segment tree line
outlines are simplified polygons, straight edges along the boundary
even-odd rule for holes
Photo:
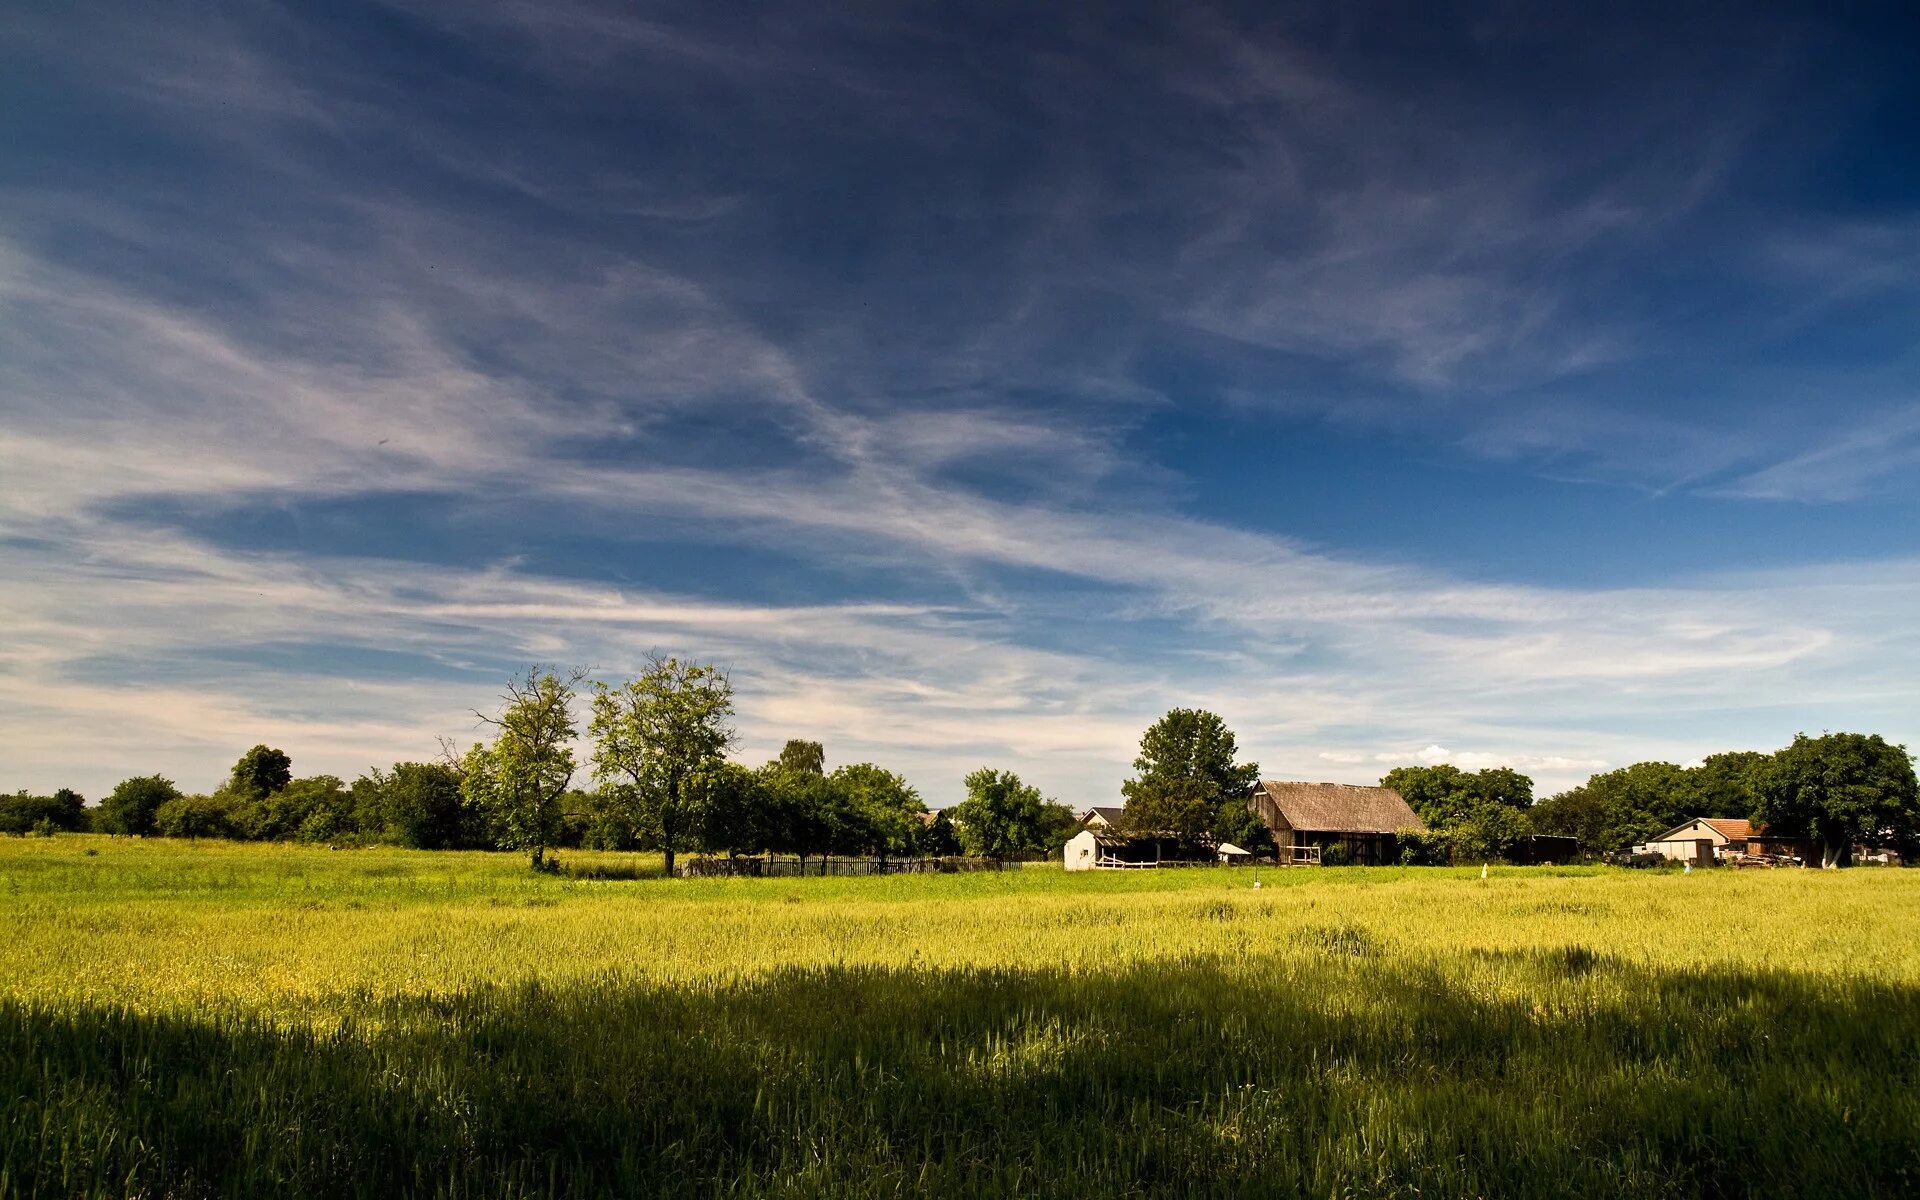
[[[639,676],[617,683],[587,680],[585,671],[532,670],[510,681],[493,712],[476,714],[491,735],[463,751],[444,743],[439,759],[371,770],[349,784],[329,774],[295,779],[287,754],[262,744],[246,752],[212,794],[186,794],[159,774],[125,779],[94,809],[76,793],[0,796],[0,833],[88,830],[122,834],[346,843],[379,842],[426,849],[497,849],[523,851],[537,868],[556,847],[662,851],[670,874],[679,854],[906,857],[968,854],[1007,860],[1055,852],[1079,828],[1074,814],[1010,772],[984,767],[965,777],[966,799],[934,814],[902,776],[870,762],[827,769],[821,743],[791,739],[773,761],[751,768],[727,757],[736,744],[732,683],[713,665],[655,656]],[[1826,863],[1842,862],[1856,845],[1893,849],[1909,860],[1920,858],[1920,802],[1911,755],[1876,734],[1801,735],[1775,754],[1745,751],[1712,755],[1693,767],[1647,761],[1601,774],[1536,804],[1532,779],[1506,766],[1470,772],[1448,764],[1393,769],[1379,781],[1402,795],[1428,828],[1400,833],[1403,860],[1415,864],[1504,859],[1531,834],[1570,835],[1587,855],[1611,854],[1697,817],[1744,817],[1774,834],[1813,842]],[[1274,850],[1273,838],[1247,801],[1260,776],[1218,714],[1175,708],[1146,730],[1123,793],[1125,828],[1198,848],[1230,843],[1257,854]],[[580,701],[586,701],[587,762],[575,760]]]
[[[1585,854],[1608,854],[1648,840],[1695,817],[1740,817],[1781,836],[1813,842],[1828,865],[1843,862],[1855,845],[1892,849],[1910,861],[1920,856],[1920,805],[1913,760],[1904,747],[1870,734],[1797,735],[1792,744],[1772,754],[1747,751],[1711,755],[1694,767],[1649,761],[1592,776],[1585,783],[1535,803],[1533,779],[1508,767],[1470,772],[1449,764],[1393,769],[1379,783],[1404,797],[1428,829],[1400,831],[1402,859],[1415,865],[1509,859],[1523,840],[1534,834],[1572,836]],[[1260,777],[1257,763],[1240,761],[1236,737],[1218,715],[1202,710],[1174,709],[1144,732],[1134,777],[1123,783],[1124,827],[1136,833],[1202,845],[1230,842],[1257,854],[1273,849],[1272,838],[1245,801]]]
[[[489,735],[464,750],[445,742],[437,759],[373,769],[349,783],[329,774],[296,779],[287,753],[262,744],[244,753],[218,789],[190,795],[159,774],[125,779],[94,809],[70,789],[53,796],[0,796],[0,832],[93,831],[129,835],[521,851],[537,869],[547,864],[549,850],[568,847],[659,850],[670,875],[679,854],[908,857],[968,854],[1006,861],[1055,851],[1074,830],[1074,814],[1010,772],[983,767],[965,777],[966,798],[951,809],[933,813],[903,776],[870,762],[827,769],[822,743],[793,738],[773,761],[751,769],[726,757],[736,744],[732,686],[725,673],[711,665],[655,656],[640,675],[617,683],[587,680],[585,671],[531,670],[509,682],[494,711],[476,714]],[[586,762],[575,755],[585,701]]]

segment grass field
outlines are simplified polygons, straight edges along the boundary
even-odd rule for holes
[[[656,865],[635,856],[566,854],[567,875],[533,876],[519,856],[60,838],[0,840],[0,1083],[8,1099],[0,1146],[0,1195],[1348,1196],[1909,1195],[1920,1189],[1920,871],[1631,873],[1600,870],[1264,870],[1208,870],[1068,875],[1052,868],[928,878],[673,881],[639,878]]]

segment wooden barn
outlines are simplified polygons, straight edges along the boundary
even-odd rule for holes
[[[1343,856],[1350,863],[1373,865],[1389,864],[1398,860],[1398,833],[1403,830],[1425,831],[1425,824],[1398,793],[1385,787],[1262,780],[1249,800],[1254,813],[1272,830],[1280,863],[1314,864]]]

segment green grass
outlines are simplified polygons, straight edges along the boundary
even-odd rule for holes
[[[0,1195],[1346,1196],[1911,1195],[1920,1187],[1920,871],[1696,873],[1690,876],[1585,870],[1270,870],[1190,871],[688,881],[582,878],[656,871],[642,856],[566,855],[575,875],[532,876],[516,856],[75,839],[0,840],[0,1089]]]

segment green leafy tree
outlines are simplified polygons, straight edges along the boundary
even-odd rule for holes
[[[1529,828],[1525,814],[1533,802],[1533,780],[1509,768],[1491,768],[1469,773],[1448,763],[1429,766],[1397,768],[1383,776],[1380,785],[1400,793],[1435,836],[1402,848],[1408,861],[1424,860],[1444,845],[1453,861],[1485,861],[1507,857]]]
[[[1753,812],[1759,799],[1755,786],[1758,775],[1771,761],[1771,755],[1752,751],[1738,751],[1709,755],[1700,765],[1685,771],[1687,816],[1722,817],[1746,816]]]
[[[98,829],[107,833],[143,836],[153,833],[155,815],[161,806],[181,795],[172,781],[156,774],[148,776],[130,778],[119,783],[103,801],[97,822]]]
[[[1038,788],[1023,783],[1015,773],[983,767],[965,777],[966,798],[951,810],[965,852],[1003,861],[1046,849],[1049,826],[1047,804]]]
[[[1584,849],[1607,852],[1642,843],[1696,815],[1691,811],[1693,800],[1687,773],[1674,763],[1644,762],[1590,777],[1586,784],[1536,805],[1529,817],[1536,832],[1573,835],[1580,838]]]
[[[250,802],[230,792],[223,790],[210,795],[182,795],[167,802],[158,809],[155,816],[155,832],[162,837],[197,839],[202,838],[243,839],[249,836],[247,819],[250,814]]]
[[[823,743],[799,739],[790,739],[784,745],[776,761],[782,770],[805,774],[825,775]]]
[[[804,861],[813,855],[828,856],[843,840],[840,825],[842,798],[837,787],[822,774],[784,769],[777,760],[762,769],[759,774],[767,801],[768,847],[779,853],[792,854]]]
[[[576,769],[570,744],[576,733],[571,705],[585,672],[577,669],[564,676],[535,668],[508,683],[497,715],[476,714],[496,731],[492,742],[473,745],[462,762],[462,790],[468,801],[489,815],[496,843],[505,849],[527,851],[534,869],[543,866],[547,848],[556,844],[561,824],[561,803]]]
[[[1067,841],[1082,830],[1076,810],[1065,804],[1050,801],[1043,805],[1041,819],[1042,833],[1040,849],[1050,858],[1059,858]]]
[[[1173,709],[1144,732],[1134,766],[1138,776],[1123,783],[1126,827],[1141,833],[1166,835],[1186,841],[1208,841],[1222,826],[1240,827],[1238,814],[1248,809],[1247,799],[1258,778],[1258,764],[1235,762],[1239,752],[1235,736],[1220,717],[1206,710]]]
[[[33,795],[23,790],[11,796],[0,797],[0,833],[24,834],[38,830],[77,831],[86,827],[85,799],[71,789],[61,789],[52,796]]]
[[[339,777],[320,775],[294,780],[256,806],[233,806],[237,821],[245,825],[248,810],[264,813],[265,820],[256,830],[255,836],[323,844],[346,841],[359,834],[354,797]]]
[[[1920,834],[1920,806],[1913,761],[1904,746],[1889,743],[1877,735],[1834,733],[1815,738],[1800,734],[1752,776],[1757,799],[1753,818],[1771,829],[1807,834],[1821,847],[1823,865],[1830,868],[1849,864],[1853,845],[1912,847]]]
[[[241,796],[257,801],[284,790],[292,780],[291,760],[284,752],[259,743],[250,749],[237,761],[230,774],[228,789]]]
[[[667,875],[672,876],[676,853],[690,847],[703,822],[697,805],[708,795],[700,781],[718,765],[734,741],[732,688],[728,677],[717,668],[654,655],[644,674],[617,687],[596,683],[589,732],[594,741],[593,763],[596,776],[618,788],[631,807],[636,827],[663,851]]]
[[[1534,803],[1532,779],[1508,768],[1491,768],[1470,774],[1450,764],[1397,768],[1384,775],[1380,785],[1398,792],[1430,828],[1443,829],[1470,817],[1483,805],[1495,805],[1515,811],[1524,811]]]
[[[767,786],[761,774],[735,763],[722,761],[710,767],[695,782],[705,797],[699,805],[700,823],[696,838],[699,849],[708,854],[726,853],[733,856],[757,854],[770,848],[777,836],[771,816]]]
[[[961,854],[962,847],[948,810],[942,809],[934,812],[931,820],[925,825],[920,838],[920,852],[930,857],[946,857]]]
[[[352,790],[354,801],[354,822],[361,831],[399,845],[420,849],[471,849],[487,847],[484,815],[476,811],[462,792],[460,771],[446,762],[404,762],[395,764],[390,772],[373,769],[355,781]]]
[[[921,815],[927,810],[919,794],[899,775],[870,763],[845,765],[835,770],[829,780],[845,799],[848,812],[858,820],[849,827],[856,834],[842,843],[859,842],[851,852],[873,854],[883,859],[908,855],[916,852],[922,827]]]

